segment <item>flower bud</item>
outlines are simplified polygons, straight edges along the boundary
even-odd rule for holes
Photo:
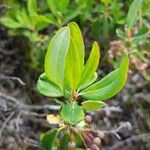
[[[75,150],[76,146],[76,143],[72,141],[68,142],[68,149],[71,150]]]

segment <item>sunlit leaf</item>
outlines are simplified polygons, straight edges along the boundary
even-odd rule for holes
[[[68,28],[69,27],[63,27],[58,31],[51,41],[46,54],[45,61],[45,71],[48,78],[57,85],[63,90],[64,86],[64,74],[65,66],[66,56],[69,48],[70,38],[70,32]]]
[[[57,0],[59,10],[62,11],[66,9],[68,5],[70,0]]]
[[[89,100],[82,102],[82,104],[81,104],[83,109],[87,110],[88,111],[92,111],[97,110],[104,107],[105,105],[106,107],[106,103],[105,103],[101,101],[92,100]]]
[[[66,69],[65,67],[66,71],[65,69],[66,73],[66,77],[68,85],[71,89],[72,91],[76,90],[77,87],[79,82],[81,69],[80,62],[79,54],[76,47],[74,42],[72,38],[70,40],[70,44],[66,59]]]
[[[49,8],[53,14],[57,17],[58,13],[59,9],[58,11],[58,4],[57,0],[47,0],[47,3]]]
[[[72,38],[75,43],[75,45],[79,54],[81,66],[81,68],[84,64],[84,54],[85,56],[84,49],[84,44],[82,36],[82,34],[79,27],[78,26],[75,22],[72,22],[68,24],[68,26],[70,30],[70,34]]]
[[[46,96],[53,97],[59,97],[63,96],[63,95],[60,89],[58,88],[60,87],[58,87],[48,79],[45,73],[44,73],[42,74],[41,74],[38,80],[37,84],[37,88],[40,93]]]
[[[36,15],[37,15],[37,2],[36,1],[38,0],[27,0],[27,6],[28,12],[30,16],[31,17],[32,17]]]
[[[0,18],[0,23],[9,28],[16,29],[17,28],[21,28],[22,26],[22,24],[21,24],[15,20],[9,17],[4,17]]]
[[[98,82],[92,85],[86,89],[82,91],[78,94],[82,97],[87,99],[98,100],[105,100],[110,98],[117,94],[123,87],[125,85],[127,77],[128,69],[129,62],[128,57],[127,55],[124,55],[120,66],[119,68],[109,74]]]
[[[97,69],[99,62],[100,55],[99,52],[99,47],[97,42],[94,42],[92,48],[89,58],[86,64],[83,69],[81,74],[80,85],[81,85],[86,82],[92,77],[94,73]]]
[[[76,124],[83,120],[84,120],[84,113],[82,108],[76,104],[74,103],[70,103],[62,106],[61,115],[62,119],[67,123],[72,124]]]

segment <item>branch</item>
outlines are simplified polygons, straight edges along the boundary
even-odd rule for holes
[[[116,144],[112,147],[111,148],[110,150],[117,150],[125,148],[124,147],[124,146],[129,145],[131,145],[135,143],[136,141],[136,143],[140,141],[142,141],[146,143],[149,143],[150,141],[150,133],[144,133],[146,134],[136,135],[131,137],[127,139]]]
[[[16,81],[21,85],[25,85],[25,84],[20,78],[12,76],[6,76],[2,74],[0,74],[0,80],[12,80]]]
[[[44,109],[49,110],[58,110],[56,111],[60,110],[60,106],[52,105],[30,105],[19,102],[22,100],[17,100],[15,97],[9,96],[5,94],[0,92],[0,101],[3,101],[1,102],[5,101],[8,106],[12,108],[12,107],[15,108],[19,109],[20,110],[46,110]]]

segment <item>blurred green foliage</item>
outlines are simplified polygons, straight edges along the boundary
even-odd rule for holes
[[[74,21],[79,24],[80,27],[83,32],[86,42],[88,43],[91,38],[98,41],[101,45],[102,49],[108,52],[106,58],[109,56],[109,60],[116,68],[116,63],[118,60],[117,54],[124,53],[122,52],[127,51],[132,55],[131,57],[135,63],[135,68],[141,71],[146,75],[145,77],[148,78],[145,71],[149,65],[150,51],[149,53],[150,45],[148,39],[150,35],[149,34],[150,24],[149,26],[150,18],[150,0],[130,0],[126,1],[120,0],[57,0],[21,0],[23,1],[15,0],[6,0],[2,2],[2,6],[6,9],[0,19],[0,23],[8,28],[9,34],[12,36],[17,36],[26,37],[28,45],[25,49],[29,65],[36,69],[43,68],[44,59],[47,46],[49,42],[48,37],[50,33],[51,38],[58,27],[59,28],[67,24],[71,21]],[[87,48],[89,45],[87,43]]]

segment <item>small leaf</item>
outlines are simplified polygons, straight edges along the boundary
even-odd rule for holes
[[[42,135],[41,141],[42,143],[43,148],[45,148],[45,150],[53,150],[53,146],[58,134],[58,130],[56,129],[53,130],[48,132]]]
[[[70,32],[68,28],[69,27],[63,27],[58,31],[51,41],[46,54],[45,61],[45,71],[48,78],[57,85],[58,85],[61,90],[63,90],[64,86],[64,78],[65,66],[66,56],[69,48],[70,38]]]
[[[86,82],[81,85],[78,89],[77,91],[79,92],[80,91],[86,88],[96,81],[97,77],[97,73],[95,72],[93,76],[90,78],[92,79],[90,79]]]
[[[57,0],[47,0],[47,3],[49,8],[54,15],[55,16],[57,17],[59,9],[58,11],[58,4]]]
[[[16,13],[16,18],[18,21],[22,26],[22,28],[29,28],[30,30],[31,24],[31,20],[27,13],[25,9],[20,10],[22,11],[18,11],[18,13]]]
[[[75,91],[78,85],[80,78],[81,69],[80,62],[79,54],[77,50],[74,42],[72,38],[70,40],[70,44],[66,59],[66,65],[65,70],[66,68],[65,72],[66,70],[66,78],[69,88],[71,88],[72,91]]]
[[[97,42],[94,42],[92,47],[92,51],[91,52],[88,60],[85,66],[82,71],[81,75],[80,84],[81,85],[86,82],[92,77],[94,73],[97,69],[99,62],[99,58],[100,56],[99,51],[99,47]]]
[[[28,0],[27,2],[27,6],[28,12],[30,16],[31,17],[35,17],[33,16],[37,15],[37,4],[36,0]]]
[[[148,28],[144,27],[142,28],[138,31],[138,32],[133,38],[133,40],[139,40],[143,38],[145,37],[143,36],[146,36],[148,34],[149,30]]]
[[[135,0],[131,3],[127,16],[127,21],[126,22],[129,29],[130,27],[130,29],[134,26],[136,22],[138,17],[137,18],[137,13],[143,1],[144,0]]]
[[[61,116],[64,121],[65,122],[71,124],[76,124],[83,120],[84,120],[84,112],[81,107],[74,103],[68,103],[70,104],[63,105],[62,108],[61,112]]]
[[[9,17],[2,17],[4,18],[0,18],[0,23],[9,28],[15,29],[23,27],[22,26],[22,24],[21,24],[15,20]]]
[[[102,102],[102,101],[88,100],[84,102],[82,102],[82,108],[88,111],[92,111],[97,110],[106,106],[106,103]]]
[[[126,39],[127,37],[125,33],[126,32],[121,31],[123,30],[117,29],[116,28],[116,32],[117,36],[123,39]]]
[[[58,5],[59,9],[61,12],[65,10],[66,9],[68,5],[70,0],[59,0]]]
[[[37,22],[36,27],[38,31],[40,31],[47,27],[50,23],[53,23],[53,20],[50,19],[50,16],[49,18],[43,15],[38,15],[37,18],[38,19]]]
[[[69,135],[66,133],[65,133],[60,141],[60,148],[58,149],[63,150],[68,150],[68,149]]]
[[[63,95],[60,89],[53,83],[48,79],[45,73],[41,74],[38,80],[37,84],[37,88],[41,94],[45,95],[46,96],[55,97],[59,97],[63,96]]]
[[[129,63],[128,56],[126,55],[124,55],[121,63],[120,68],[117,69],[109,74],[101,80],[87,88],[80,93],[78,94],[82,96],[81,97],[88,99],[97,100],[105,100],[110,98],[117,94],[123,87],[125,84],[127,77]]]
[[[75,43],[75,45],[79,54],[81,67],[83,67],[84,63],[84,55],[85,57],[84,48],[84,44],[82,36],[82,34],[79,27],[78,26],[75,22],[72,22],[68,24],[69,30],[70,28],[70,33],[72,38]]]

